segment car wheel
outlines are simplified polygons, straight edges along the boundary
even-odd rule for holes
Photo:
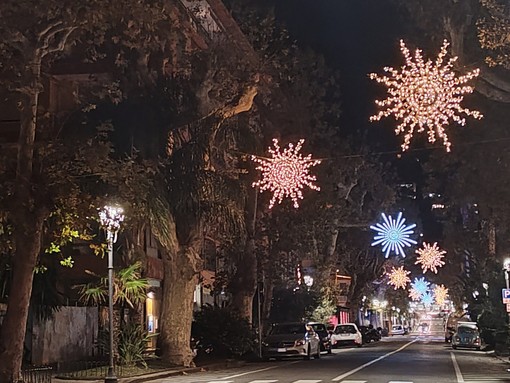
[[[320,347],[317,347],[317,352],[315,356],[314,354],[314,358],[316,359],[320,359],[321,355],[321,352]]]
[[[356,347],[361,348],[362,347],[362,343],[360,343],[356,345],[358,346]]]
[[[452,345],[452,347],[454,350],[458,348],[457,347],[456,345]]]
[[[327,350],[327,354],[332,354],[332,349],[330,346]]]
[[[476,347],[476,351],[480,351],[482,349],[480,347]]]

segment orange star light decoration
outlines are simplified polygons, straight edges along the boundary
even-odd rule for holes
[[[284,198],[289,197],[293,202],[294,208],[299,208],[298,200],[303,198],[302,190],[306,185],[311,189],[319,191],[320,187],[312,183],[317,178],[309,173],[309,169],[321,163],[321,160],[311,160],[311,154],[304,157],[300,152],[305,139],[300,139],[295,147],[291,142],[281,153],[277,138],[273,139],[274,149],[269,147],[270,158],[261,158],[253,155],[251,159],[259,164],[256,169],[262,171],[262,179],[252,184],[253,187],[260,187],[260,191],[270,190],[274,193],[270,201],[269,208],[273,207],[276,201],[280,204]]]
[[[432,143],[436,142],[436,136],[442,140],[447,152],[451,150],[451,145],[444,127],[453,121],[462,126],[466,123],[465,116],[470,116],[480,120],[483,116],[479,111],[466,109],[460,106],[465,94],[472,94],[474,87],[463,85],[478,76],[480,71],[476,69],[461,76],[457,76],[452,70],[457,57],[450,58],[445,64],[444,61],[449,43],[445,40],[436,61],[424,60],[421,50],[417,49],[414,55],[414,60],[403,40],[400,40],[400,49],[405,58],[405,65],[399,71],[391,67],[385,67],[384,71],[390,74],[381,76],[374,73],[369,74],[370,78],[386,86],[388,95],[387,99],[375,101],[378,106],[382,108],[377,114],[370,117],[370,121],[378,121],[382,118],[392,115],[400,123],[395,130],[397,135],[405,132],[404,141],[401,146],[403,151],[408,149],[414,132],[422,133],[427,127],[428,141]]]
[[[412,287],[409,291],[409,297],[414,301],[419,301],[421,298],[422,297],[422,293],[417,290],[413,288]]]
[[[437,304],[439,305],[443,305],[448,297],[448,289],[443,285],[439,285],[434,288],[434,298]]]
[[[422,248],[415,251],[418,255],[417,259],[415,264],[420,264],[424,274],[429,270],[430,270],[437,274],[438,270],[436,268],[441,267],[446,263],[442,259],[447,252],[438,247],[436,242],[432,245],[428,244],[424,242]]]
[[[387,273],[389,278],[388,284],[393,286],[396,291],[399,288],[405,289],[407,284],[411,282],[410,278],[407,276],[412,273],[411,272],[406,270],[404,270],[404,266],[402,266],[398,268],[392,267],[391,273]]]

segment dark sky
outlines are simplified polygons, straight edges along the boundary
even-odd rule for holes
[[[291,33],[300,43],[311,47],[325,56],[331,66],[339,69],[341,76],[341,89],[343,96],[343,120],[344,128],[357,130],[364,127],[379,138],[387,137],[380,122],[375,124],[368,122],[368,117],[376,111],[374,103],[377,91],[379,96],[384,95],[384,89],[368,78],[369,72],[381,72],[383,67],[388,65],[399,66],[402,62],[399,49],[399,41],[404,35],[404,25],[397,11],[388,0],[274,0],[279,18],[285,22]],[[385,149],[398,149],[398,147],[385,147]],[[394,136],[390,127],[390,137]]]

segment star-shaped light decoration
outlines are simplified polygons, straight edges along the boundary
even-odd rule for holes
[[[405,257],[404,246],[409,247],[417,242],[410,238],[409,236],[415,232],[412,229],[417,226],[415,224],[405,225],[405,218],[402,218],[402,213],[400,212],[394,221],[391,216],[386,216],[383,212],[382,215],[384,222],[371,226],[370,229],[377,231],[377,235],[374,238],[374,242],[370,245],[375,246],[382,244],[382,249],[387,259],[392,251],[397,255]]]
[[[438,247],[436,242],[432,245],[423,242],[423,248],[415,250],[418,255],[415,264],[420,264],[424,274],[429,270],[437,274],[438,270],[436,268],[441,267],[446,263],[442,259],[447,252]]]
[[[424,277],[420,277],[422,278],[414,278],[413,282],[411,284],[412,288],[419,292],[420,294],[424,294],[425,293],[429,290],[430,282],[426,281]]]
[[[434,302],[434,297],[430,292],[426,292],[428,293],[423,294],[421,300],[422,303],[426,306],[431,306]]]
[[[408,149],[414,132],[422,133],[427,127],[428,141],[432,143],[436,142],[436,136],[442,140],[447,152],[451,150],[451,145],[444,127],[453,121],[464,127],[466,121],[465,116],[470,116],[476,119],[480,119],[484,116],[478,111],[461,107],[464,96],[473,92],[473,87],[463,85],[479,75],[479,68],[460,76],[456,76],[452,69],[457,57],[450,58],[445,64],[444,61],[449,43],[445,40],[436,61],[424,60],[421,50],[417,49],[414,55],[414,60],[403,40],[400,40],[400,49],[407,63],[399,71],[391,67],[385,67],[384,71],[389,75],[370,74],[370,78],[386,86],[388,95],[387,99],[375,101],[378,106],[382,108],[377,114],[370,117],[370,121],[378,121],[382,118],[392,115],[399,124],[395,130],[397,135],[405,132],[404,141],[401,146],[403,151]]]
[[[409,297],[414,301],[418,301],[421,299],[422,295],[423,294],[414,288],[412,286],[409,290]]]
[[[448,297],[448,289],[443,285],[439,285],[434,287],[434,296],[435,302],[439,305],[443,305]]]
[[[261,158],[253,155],[251,159],[259,164],[256,169],[262,171],[262,179],[252,184],[253,187],[260,187],[260,191],[270,190],[273,194],[268,208],[272,208],[277,200],[279,205],[286,196],[291,199],[295,208],[299,207],[298,200],[303,199],[302,190],[305,185],[318,192],[321,188],[312,183],[317,178],[309,173],[309,169],[321,163],[321,160],[311,160],[311,154],[304,157],[299,152],[304,142],[304,139],[299,140],[296,146],[291,143],[281,153],[277,138],[273,139],[274,149],[269,147],[270,158]]]
[[[411,274],[411,272],[404,269],[404,265],[398,268],[392,267],[391,273],[387,273],[389,278],[388,284],[393,286],[396,291],[399,288],[405,289],[407,284],[411,281],[407,274]]]

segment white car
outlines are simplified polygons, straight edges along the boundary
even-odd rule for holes
[[[399,325],[393,325],[390,331],[390,335],[405,335],[406,331],[403,325],[397,324]]]
[[[339,345],[343,345],[347,344],[351,345],[355,345],[358,347],[362,347],[362,335],[358,328],[356,324],[352,323],[347,323],[343,324],[340,324],[336,326],[331,337],[331,342],[333,347],[338,347]]]

